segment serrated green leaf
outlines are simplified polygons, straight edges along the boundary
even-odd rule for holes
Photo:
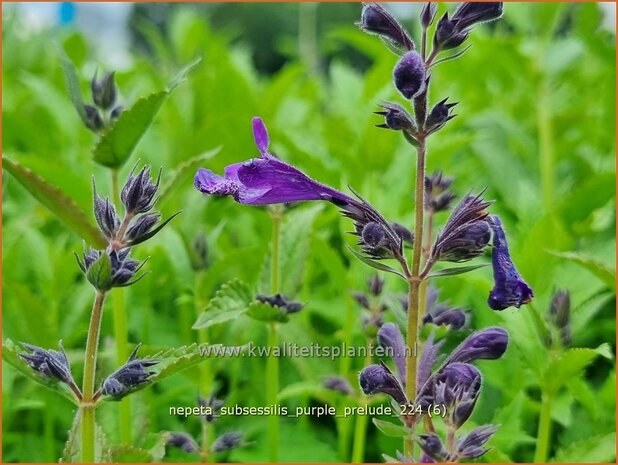
[[[128,160],[140,140],[152,123],[162,105],[169,95],[168,91],[160,91],[139,99],[129,108],[122,112],[113,126],[103,133],[92,151],[95,162],[111,168],[119,168]]]
[[[544,388],[551,395],[556,393],[568,382],[573,378],[580,376],[583,371],[594,359],[600,355],[606,356],[608,349],[604,343],[596,349],[584,348],[575,348],[567,350],[558,357],[551,361],[544,375],[542,382]]]
[[[3,360],[10,365],[29,378],[41,385],[53,391],[58,393],[71,401],[72,403],[77,404],[77,402],[73,393],[67,385],[56,380],[42,375],[32,369],[18,354],[25,351],[19,347],[10,339],[6,339],[3,343],[2,356]]]
[[[65,463],[74,463],[79,461],[81,457],[79,457],[79,450],[81,439],[80,432],[81,420],[81,416],[78,412],[74,418],[71,428],[69,431],[68,438],[66,442],[61,456],[58,462]]]
[[[220,152],[221,147],[216,147],[184,162],[176,168],[165,183],[161,186],[159,199],[157,203],[160,206],[168,199],[170,195],[175,189],[184,184],[184,182],[189,176],[193,176],[198,168],[205,162]]]
[[[250,304],[245,313],[246,315],[255,320],[265,322],[286,322],[289,320],[289,316],[285,310],[278,307],[271,306],[270,304],[257,301]]]
[[[234,319],[243,314],[247,311],[249,305],[253,300],[253,294],[249,286],[241,281],[236,279],[222,285],[216,293],[215,297],[211,299],[203,313],[198,318],[192,328],[195,329],[200,329]]]
[[[63,69],[65,76],[69,96],[80,118],[85,125],[87,120],[80,84],[79,77],[74,65],[62,48],[58,47]]]
[[[381,432],[387,436],[392,437],[406,437],[410,435],[410,430],[403,425],[399,425],[386,421],[377,418],[373,418],[372,420],[374,424]]]
[[[402,273],[391,267],[375,260],[369,258],[365,256],[359,252],[355,250],[349,245],[345,244],[347,249],[357,258],[361,261],[369,266],[378,270],[387,272],[395,274],[399,276],[405,280],[405,276]]]
[[[430,278],[434,277],[451,276],[465,273],[484,267],[489,265],[487,264],[480,264],[478,265],[473,265],[458,267],[447,268],[430,273],[429,276]]]
[[[149,463],[153,462],[153,457],[149,451],[141,448],[125,444],[121,444],[110,447],[110,458],[112,463]]]
[[[8,172],[41,203],[53,213],[56,217],[88,243],[96,247],[101,248],[105,246],[105,241],[99,230],[89,221],[86,215],[69,196],[31,170],[25,167],[18,162],[4,155],[3,156],[3,167]]]
[[[616,293],[616,271],[611,269],[608,266],[592,258],[580,253],[574,252],[547,251],[551,254],[568,260],[582,267],[589,271],[597,277],[610,289]]]
[[[614,462],[616,455],[616,433],[614,432],[601,436],[596,436],[575,442],[564,448],[558,450],[555,456],[551,460],[551,462],[564,463],[595,463]]]

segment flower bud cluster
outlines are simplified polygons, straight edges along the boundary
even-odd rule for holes
[[[86,127],[94,132],[99,132],[109,127],[120,115],[124,108],[121,104],[116,105],[118,91],[115,81],[115,72],[106,72],[100,80],[97,77],[96,71],[90,83],[91,95],[93,104],[84,104],[85,120]]]

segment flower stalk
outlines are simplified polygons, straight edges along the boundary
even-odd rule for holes
[[[280,261],[279,257],[280,249],[280,231],[283,209],[276,206],[270,209],[272,224],[272,232],[271,271],[271,293],[274,294],[278,293],[280,288]],[[267,405],[276,405],[279,388],[279,362],[277,357],[271,352],[266,361],[267,391]],[[268,417],[268,430],[269,462],[274,463],[279,461],[279,420],[277,416],[272,415]],[[276,323],[271,321],[268,325],[268,346],[274,349],[278,344],[278,337]]]
[[[82,463],[93,463],[95,459],[95,407],[94,392],[96,368],[97,356],[103,310],[103,306],[107,293],[103,291],[97,291],[92,310],[88,333],[84,362],[84,372],[82,392],[83,396],[78,414],[81,415]]]

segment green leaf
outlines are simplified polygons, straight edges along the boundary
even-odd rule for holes
[[[267,303],[257,301],[251,303],[246,311],[246,315],[255,320],[265,322],[287,322],[289,319],[287,312],[285,310],[278,307],[274,307]]]
[[[616,274],[615,270],[610,269],[610,267],[592,258],[580,253],[574,252],[547,251],[556,256],[567,259],[589,271],[597,277],[610,289],[615,292],[616,290]]]
[[[95,162],[111,168],[119,168],[128,160],[140,140],[152,123],[162,105],[169,95],[168,91],[159,91],[147,97],[138,99],[132,107],[122,112],[112,127],[103,134],[93,149],[93,154]]]
[[[30,169],[26,168],[18,162],[4,155],[3,156],[3,168],[7,170],[14,178],[40,202],[52,212],[56,217],[88,243],[95,247],[101,248],[105,246],[105,240],[99,231],[88,219],[86,215],[77,205],[74,200],[69,197],[57,187],[51,184],[42,178]]]
[[[112,463],[150,463],[154,461],[150,451],[126,444],[111,446],[110,453],[110,458]]]
[[[458,267],[447,268],[430,273],[429,276],[430,278],[435,277],[449,276],[461,274],[469,272],[483,267],[488,266],[488,264],[482,264],[478,265],[473,265]]]
[[[377,418],[373,418],[372,420],[375,426],[384,434],[390,437],[408,437],[411,433],[409,429],[402,425],[398,425],[387,421],[381,420]]]
[[[56,380],[45,376],[33,370],[18,354],[25,351],[19,347],[10,339],[6,339],[3,343],[2,355],[3,361],[7,363],[32,380],[45,387],[53,391],[58,393],[68,399],[73,403],[77,405],[77,402],[73,393],[67,385]]]
[[[348,250],[357,258],[364,263],[375,269],[382,271],[389,272],[395,274],[399,276],[405,280],[405,276],[402,273],[391,267],[375,260],[369,258],[365,256],[361,253],[353,249],[349,244],[345,244]]]
[[[248,310],[248,306],[253,300],[253,293],[248,285],[239,280],[235,279],[223,285],[216,293],[215,297],[211,299],[203,313],[198,318],[192,328],[197,329],[205,328],[234,319],[243,314]]]
[[[550,462],[567,463],[593,463],[614,462],[616,455],[616,433],[613,432],[606,435],[600,436],[596,436],[572,443],[566,447],[558,450],[556,454]]]
[[[580,376],[584,369],[598,356],[611,357],[611,351],[607,344],[603,344],[596,349],[584,348],[574,348],[566,351],[558,357],[551,361],[546,371],[542,383],[545,389],[551,395],[555,394],[568,382],[573,378]]]
[[[204,163],[220,152],[221,147],[216,147],[184,162],[176,168],[176,169],[162,186],[160,190],[160,195],[157,204],[160,206],[167,200],[172,192],[179,187],[184,185],[185,180],[189,177],[194,175],[197,169]]]
[[[74,65],[62,48],[58,47],[66,80],[69,96],[80,118],[85,125],[87,121],[87,116],[84,107],[84,103],[81,91],[79,76],[78,75]]]
[[[198,57],[195,59],[179,71],[172,79],[168,85],[167,92],[170,93],[180,84],[185,81],[188,74],[201,63],[203,57]]]
[[[81,458],[79,455],[79,450],[81,439],[80,433],[81,419],[81,414],[76,413],[70,430],[69,431],[68,438],[65,444],[62,455],[58,462],[65,463],[77,463]]]
[[[107,253],[102,253],[98,259],[88,268],[86,275],[88,281],[98,290],[106,290],[110,289],[111,283],[112,272],[111,259]]]

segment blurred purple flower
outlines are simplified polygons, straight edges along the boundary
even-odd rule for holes
[[[469,363],[481,359],[498,359],[505,353],[508,343],[508,335],[507,331],[499,327],[491,327],[486,329],[474,332],[469,336],[456,348],[453,351],[445,363],[445,365],[458,362]]]
[[[494,281],[494,287],[491,291],[488,300],[488,305],[495,310],[503,310],[509,307],[514,306],[518,308],[522,305],[529,303],[533,297],[533,291],[520,275],[512,261],[509,251],[505,233],[500,218],[493,214],[490,218],[490,225],[493,232],[493,245],[492,262]]]

